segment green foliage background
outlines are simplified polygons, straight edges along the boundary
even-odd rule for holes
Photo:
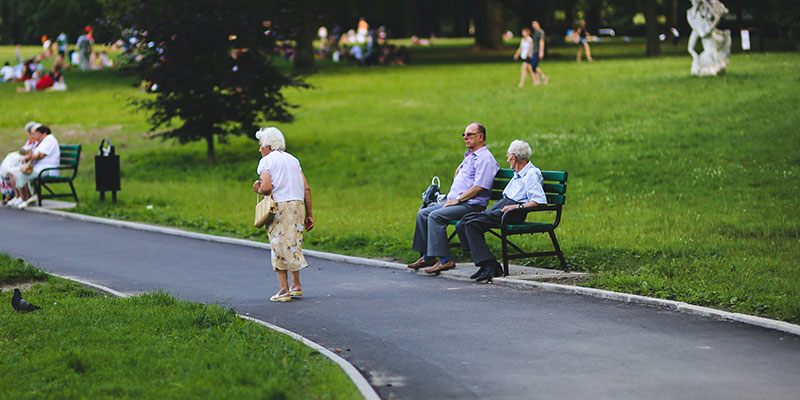
[[[564,218],[558,234],[571,268],[593,273],[589,285],[800,322],[799,256],[800,252],[800,152],[800,115],[795,104],[800,104],[799,53],[734,54],[727,75],[707,80],[689,76],[690,60],[683,45],[664,51],[677,56],[642,60],[642,42],[593,44],[594,63],[574,63],[575,47],[555,48],[541,66],[551,79],[549,86],[517,88],[519,64],[510,60],[514,48],[487,54],[466,50],[467,41],[441,41],[433,48],[414,50],[409,67],[365,69],[322,64],[320,73],[308,78],[314,90],[287,90],[287,99],[300,105],[293,124],[280,126],[286,137],[288,150],[299,158],[313,191],[316,229],[306,235],[305,248],[407,261],[417,256],[409,250],[420,194],[436,174],[447,189],[464,150],[460,134],[467,123],[477,120],[487,125],[490,150],[503,165],[505,148],[512,139],[526,139],[534,148],[533,162],[542,169],[568,170],[570,175]],[[143,116],[124,107],[125,99],[142,93],[104,71],[67,74],[68,92],[16,94],[7,86],[0,87],[0,107],[10,111],[0,118],[1,150],[10,150],[23,142],[22,125],[31,119],[49,122],[61,143],[83,143],[86,147],[78,186],[82,201],[76,212],[177,226],[193,230],[265,240],[264,234],[250,227],[255,195],[250,191],[259,154],[255,140],[240,138],[218,148],[218,166],[207,165],[202,146],[148,140]],[[118,205],[99,202],[93,190],[93,145],[110,136],[123,160],[123,187]],[[546,248],[546,237],[529,237],[528,246]],[[555,268],[556,259],[538,259],[531,264]]]

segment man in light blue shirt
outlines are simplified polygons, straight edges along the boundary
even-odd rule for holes
[[[446,229],[449,221],[460,218],[466,214],[484,210],[488,204],[495,175],[499,169],[499,165],[486,146],[486,129],[482,124],[475,122],[467,126],[462,136],[468,150],[465,154],[462,162],[457,169],[445,203],[435,205],[420,209],[417,216],[412,249],[421,253],[421,258],[407,267],[414,269],[429,267],[425,272],[434,273],[455,268],[455,262],[451,259]]]
[[[528,143],[517,139],[511,143],[507,152],[507,160],[510,166],[516,172],[503,191],[503,198],[497,201],[489,210],[467,214],[462,217],[456,227],[462,249],[471,252],[474,263],[481,268],[471,278],[481,281],[485,280],[490,281],[493,276],[501,276],[502,268],[487,246],[484,234],[491,228],[498,226],[504,213],[515,208],[531,207],[548,203],[542,186],[543,178],[541,171],[529,161],[532,150]]]

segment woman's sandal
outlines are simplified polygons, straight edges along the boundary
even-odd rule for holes
[[[291,295],[290,293],[286,293],[280,294],[282,293],[278,293],[272,296],[268,299],[272,302],[287,302],[291,301]]]
[[[291,289],[289,293],[290,296],[293,297],[301,297],[303,293],[302,294],[302,290],[296,289]]]

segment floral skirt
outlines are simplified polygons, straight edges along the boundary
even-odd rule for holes
[[[302,242],[304,226],[305,211],[304,202],[299,200],[287,201],[277,202],[277,211],[273,221],[269,226],[267,231],[271,249],[271,261],[273,270],[297,271],[308,266],[308,265],[302,253]]]

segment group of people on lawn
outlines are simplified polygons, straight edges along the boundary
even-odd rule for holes
[[[455,262],[450,256],[446,228],[450,220],[459,220],[456,228],[462,249],[471,252],[474,263],[480,268],[471,278],[480,281],[489,281],[504,271],[487,246],[484,235],[489,229],[498,225],[506,212],[516,208],[532,207],[547,203],[541,171],[530,162],[531,146],[522,140],[512,140],[506,154],[508,163],[514,174],[503,191],[503,197],[487,210],[494,179],[500,167],[486,145],[487,129],[477,121],[467,126],[462,135],[467,150],[457,170],[445,202],[423,207],[418,211],[412,249],[421,253],[419,260],[407,265],[412,269],[428,267],[425,272],[432,274],[455,268]],[[253,182],[253,192],[264,195],[272,195],[277,206],[273,222],[267,228],[271,249],[271,262],[279,283],[279,291],[269,299],[274,302],[288,302],[303,295],[298,272],[308,265],[302,253],[303,230],[310,231],[314,226],[311,203],[311,191],[297,159],[285,150],[285,139],[278,128],[270,127],[259,130],[256,135],[262,157],[256,170],[260,179]]]
[[[19,151],[11,152],[5,157],[0,165],[0,177],[2,181],[2,190],[3,194],[2,205],[11,207],[24,208],[39,199],[32,184],[42,172],[49,176],[58,176],[58,169],[48,169],[52,168],[58,168],[60,164],[60,148],[57,140],[48,126],[32,121],[25,125],[25,130],[27,134],[27,140]]]

